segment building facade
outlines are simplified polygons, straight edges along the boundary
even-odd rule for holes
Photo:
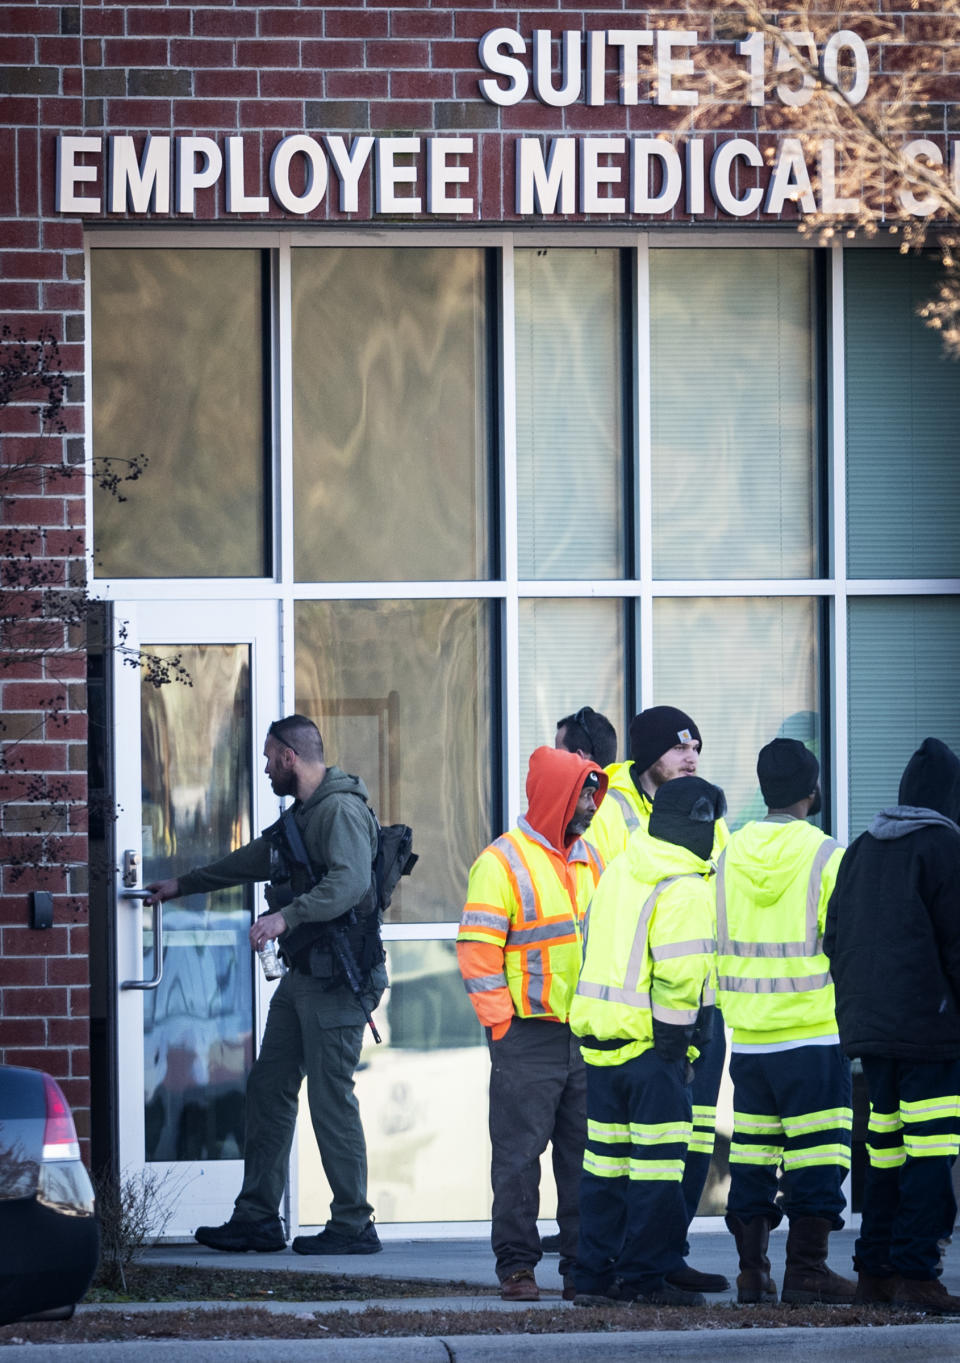
[[[898,251],[893,237],[814,239],[797,232],[798,203],[829,208],[831,147],[803,142],[802,84],[772,43],[725,30],[717,14],[558,2],[534,14],[492,3],[46,4],[6,6],[0,155],[1,319],[28,343],[55,341],[69,387],[63,412],[45,422],[32,388],[2,408],[3,516],[15,621],[60,583],[90,593],[79,618],[39,649],[7,647],[0,679],[4,724],[0,1055],[51,1070],[65,1085],[94,1163],[169,1171],[173,1235],[227,1215],[239,1180],[244,1080],[270,996],[245,943],[260,892],[176,900],[156,922],[131,890],[234,846],[277,817],[259,754],[269,720],[296,709],[317,718],[332,761],[364,777],[382,820],[412,823],[421,864],[396,897],[385,928],[392,985],[357,1082],[369,1137],[371,1196],[382,1224],[481,1222],[488,1216],[485,1049],[459,982],[453,942],[471,860],[523,807],[525,760],[563,715],[589,703],[613,719],[624,747],[629,716],[652,703],[674,703],[694,715],[705,738],[701,772],[725,787],[734,826],[761,812],[753,762],[777,733],[807,740],[822,758],[826,828],[846,842],[892,797],[905,760],[928,732],[960,748],[960,373],[916,311],[936,291],[937,260]],[[848,11],[820,47],[857,93],[910,61],[936,64],[924,139],[951,157],[959,60],[930,15],[883,6],[898,42],[875,45],[870,11]],[[704,65],[733,44],[762,84],[671,139],[698,101]],[[325,1219],[323,1179],[308,1128],[291,1167],[290,1220],[307,1227]],[[702,1210],[722,1211],[722,1168]],[[782,89],[761,90],[771,62],[783,69]],[[766,100],[783,114],[779,132],[765,131]]]

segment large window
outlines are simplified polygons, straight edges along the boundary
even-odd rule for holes
[[[567,579],[614,578],[624,574],[622,389],[629,376],[623,374],[620,304],[620,254],[612,250],[550,250],[522,250],[515,252],[517,433],[519,577],[524,578]]]
[[[960,425],[960,363],[946,355],[940,333],[926,326],[917,314],[922,304],[936,296],[938,263],[929,257],[903,256],[894,251],[861,249],[846,252],[844,267],[845,296],[846,424],[849,574],[855,578],[934,578],[960,575],[960,459],[957,454]]]
[[[813,304],[813,253],[807,250],[651,250],[650,289],[653,563],[655,577],[670,579],[738,579],[803,578],[817,575],[818,457],[814,358],[816,342],[816,314]]]
[[[293,251],[294,553],[296,578],[303,581],[467,580],[489,576],[490,549],[484,258],[480,250],[366,249]]]
[[[95,572],[101,578],[259,577],[270,572],[269,505],[265,435],[271,419],[264,360],[264,255],[258,250],[94,249],[91,254]],[[143,476],[129,478],[138,466]]]
[[[491,790],[495,764],[492,723],[490,610],[486,603],[461,599],[416,601],[301,602],[296,609],[296,709],[317,719],[324,736],[328,760],[363,778],[381,822],[407,822],[415,828],[415,848],[421,859],[414,876],[399,886],[390,909],[390,921],[437,922],[459,919],[470,862],[497,831],[492,828]]]

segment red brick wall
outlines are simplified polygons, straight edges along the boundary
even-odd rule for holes
[[[528,40],[535,27],[585,30],[647,24],[655,29],[671,8],[655,1],[639,10],[631,3],[553,3],[536,12],[490,0],[483,4],[292,0],[287,3],[116,3],[106,0],[73,5],[26,0],[2,8],[3,67],[0,71],[0,320],[33,336],[47,328],[58,338],[71,386],[63,433],[40,434],[25,405],[4,411],[0,457],[7,466],[25,458],[36,466],[17,486],[5,485],[1,528],[22,528],[33,537],[29,550],[63,576],[82,560],[74,532],[84,526],[84,479],[64,482],[57,471],[83,461],[84,223],[55,213],[56,134],[131,133],[141,148],[145,133],[247,136],[252,178],[246,191],[267,195],[269,156],[280,138],[291,133],[469,135],[475,138],[471,191],[477,203],[468,221],[513,221],[513,142],[518,135],[636,134],[667,125],[668,111],[641,104],[547,108],[530,96],[512,108],[495,107],[479,96],[478,36],[497,26],[518,29]],[[6,740],[23,739],[24,775],[3,777],[0,833],[19,839],[35,811],[23,797],[30,772],[64,779],[68,810],[62,864],[15,879],[9,867],[0,870],[0,1057],[9,1062],[43,1064],[62,1081],[86,1131],[88,1101],[86,921],[83,906],[85,727],[82,653],[67,651],[0,671]],[[960,46],[949,44],[923,48],[944,83],[932,93],[933,135],[944,137],[954,126],[954,79]],[[878,0],[876,11],[893,18],[910,42],[927,43],[937,16]],[[55,895],[55,927],[47,933],[26,927],[27,890],[43,887]],[[225,219],[223,182],[197,194],[196,222]],[[707,138],[755,129],[755,111],[740,108],[706,131]],[[343,221],[331,188],[309,221]],[[713,37],[714,11],[707,6],[694,24],[704,42]],[[372,214],[368,191],[352,221]],[[67,721],[62,727],[48,713],[53,699]],[[285,215],[271,202],[270,218]],[[616,98],[611,74],[607,99]]]

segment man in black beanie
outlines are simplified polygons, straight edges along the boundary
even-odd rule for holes
[[[858,1272],[857,1302],[901,1305],[938,1314],[960,1315],[960,1297],[949,1295],[939,1280],[939,1239],[957,1214],[950,1169],[960,1144],[960,759],[943,741],[927,737],[908,762],[901,779],[897,804],[882,811],[846,852],[829,907],[824,945],[835,984],[840,1038],[847,1055],[861,1058],[869,1096],[868,1155],[861,1228],[853,1259]]]
[[[827,908],[844,852],[840,845],[806,820],[820,809],[819,763],[798,739],[776,738],[760,751],[756,768],[768,815],[735,831],[719,858],[716,881],[718,1002],[733,1033],[730,1072],[734,1087],[734,1128],[730,1152],[731,1179],[726,1220],[739,1250],[738,1302],[759,1303],[778,1299],[767,1256],[769,1232],[786,1215],[789,1221],[782,1299],[790,1303],[850,1303],[855,1284],[834,1274],[826,1265],[828,1235],[843,1226],[843,1181],[849,1169],[852,1119],[850,1066],[839,1045],[832,983],[821,943]]]
[[[636,714],[629,727],[631,761],[610,766],[608,792],[586,836],[600,852],[606,866],[625,850],[632,835],[646,838],[655,795],[675,778],[696,776],[702,744],[701,734],[693,718],[676,707],[660,704]],[[708,1174],[715,1141],[716,1108],[726,1051],[723,1020],[718,1009],[712,1008],[708,1018],[709,1030],[702,1031],[697,1043],[700,1054],[695,1064],[692,1089],[693,1135],[686,1153],[683,1190],[689,1223],[695,1217]],[[723,1275],[702,1273],[684,1263],[669,1279],[674,1286],[701,1292],[722,1292],[730,1286]],[[723,817],[716,819],[711,854],[714,860],[730,837]]]

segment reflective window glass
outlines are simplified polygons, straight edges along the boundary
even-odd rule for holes
[[[550,599],[521,599],[519,609],[519,676],[521,779],[525,778],[528,756],[539,745],[554,745],[557,721],[587,704],[607,717],[618,732],[622,748],[626,745],[623,733],[625,659],[624,654],[624,603],[614,599]]]
[[[490,1214],[488,1111],[489,1056],[483,1034],[463,986],[452,941],[386,942],[389,986],[374,1016],[384,1044],[375,1045],[368,1029],[355,1085],[368,1143],[368,1196],[380,1222],[485,1220]],[[304,1091],[300,1105],[299,1174],[300,1222],[305,1225],[322,1225],[327,1218],[331,1195],[323,1174]]]
[[[723,787],[728,800],[727,823],[732,829],[766,813],[756,778],[756,759],[760,748],[776,736],[798,738],[820,755],[819,639],[817,601],[807,598],[657,599],[654,604],[654,695],[648,704],[672,704],[693,717],[703,738],[703,753],[698,774]],[[826,792],[829,775],[820,774]]]
[[[252,962],[248,939],[253,909],[253,887],[236,886],[213,895],[194,894],[165,905],[162,916],[163,970],[159,987],[143,992],[145,1160],[150,1161],[236,1160],[242,1156],[246,1075],[252,1062]],[[187,680],[155,686],[145,668],[141,693],[141,813],[144,884],[170,877],[186,866],[203,864],[251,839],[250,659],[247,645],[145,645],[146,653],[186,672]],[[144,979],[155,973],[155,911],[144,907]]]
[[[470,864],[491,838],[492,780],[497,758],[493,750],[491,677],[491,611],[488,602],[463,600],[300,602],[296,609],[296,708],[318,721],[330,762],[362,778],[382,823],[402,822],[412,825],[419,865],[394,893],[388,921],[457,921],[463,906]]]
[[[848,676],[850,808],[850,837],[863,832],[879,809],[896,804],[900,778],[907,761],[926,736],[937,737],[960,753],[960,598],[940,597],[851,597],[848,606]]]
[[[487,394],[483,251],[468,249],[295,249],[292,266],[294,399],[295,573],[300,581],[468,580],[489,577]]]
[[[619,252],[612,250],[562,250],[550,249],[515,251],[518,528],[519,576],[531,579],[617,578],[623,575],[623,482],[622,349]]]
[[[861,249],[844,252],[848,573],[855,578],[960,576],[960,460],[957,456],[957,431],[960,426],[960,363],[946,355],[940,333],[927,327],[917,313],[923,304],[937,297],[940,258],[904,256],[895,251]]]
[[[262,254],[257,250],[97,249],[91,251],[91,327],[92,339],[95,572],[99,577],[258,577],[269,573],[265,435],[270,423],[264,372]],[[124,479],[134,461],[145,460],[142,477],[119,482],[116,496],[101,484],[104,479]]]
[[[650,297],[653,559],[655,576],[665,580],[810,577],[817,574],[817,469],[811,252],[799,250],[660,250],[650,251]]]

